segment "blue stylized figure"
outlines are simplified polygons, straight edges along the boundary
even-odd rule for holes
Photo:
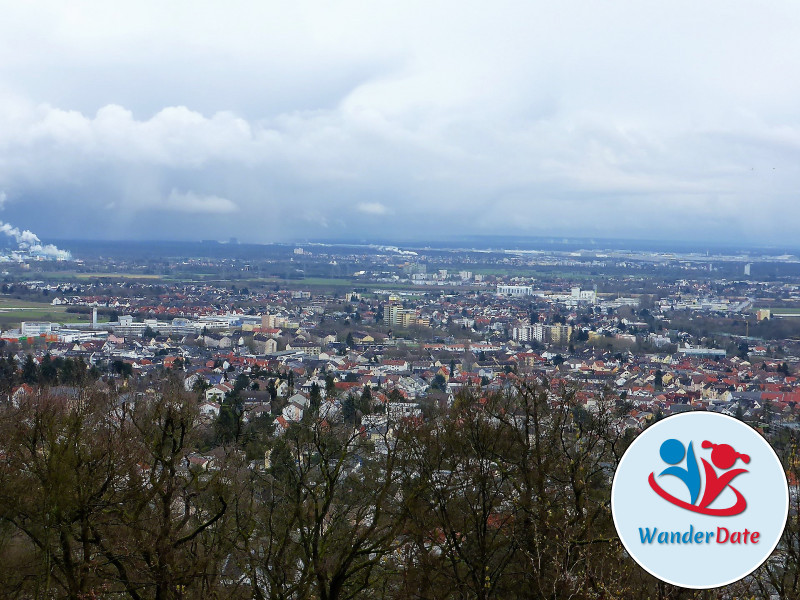
[[[678,439],[668,439],[661,444],[660,451],[660,456],[667,464],[676,465],[681,462],[686,454],[686,468],[682,468],[677,466],[671,466],[661,472],[659,476],[666,475],[673,475],[679,478],[684,482],[688,489],[690,494],[690,503],[694,505],[700,493],[701,483],[700,472],[691,441],[688,447],[688,451],[686,451],[683,444]]]

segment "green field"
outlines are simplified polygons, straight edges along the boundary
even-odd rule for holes
[[[456,273],[460,271],[471,271],[474,275],[514,277],[527,277],[539,279],[545,281],[556,279],[589,280],[595,280],[601,277],[604,268],[592,265],[570,267],[553,265],[501,264],[485,264],[452,263],[441,265],[441,268],[446,268],[449,273]],[[428,265],[428,272],[435,272],[439,266],[434,262]]]
[[[159,280],[165,276],[154,274],[139,274],[133,273],[111,272],[86,273],[71,271],[43,271],[32,274],[30,277],[48,280],[54,279],[63,281],[66,280],[85,280],[109,278],[114,279],[124,279]]]
[[[90,314],[67,313],[65,306],[56,306],[46,303],[38,303],[0,296],[0,327],[7,328],[11,326],[17,326],[23,321],[46,321],[69,322],[87,322],[92,318]]]
[[[284,289],[312,289],[337,291],[357,288],[362,290],[389,289],[415,291],[422,295],[431,291],[485,289],[481,286],[457,286],[453,285],[437,286],[424,286],[407,283],[377,282],[363,282],[354,280],[351,276],[333,277],[308,277],[300,279],[271,276],[263,277],[242,277],[238,272],[236,277],[226,278],[215,272],[204,273],[200,272],[187,273],[175,272],[167,275],[124,273],[120,272],[98,273],[90,273],[71,271],[44,271],[28,275],[32,278],[59,281],[96,281],[101,280],[158,281],[165,283],[193,283],[214,284],[227,286],[234,285],[238,288],[277,285]],[[58,308],[43,304],[33,308],[46,308],[48,312],[58,312]],[[41,318],[33,313],[25,319]],[[492,269],[476,269],[476,273],[483,271],[490,272]]]
[[[131,279],[158,280],[163,278],[164,276],[156,274],[136,274],[113,272],[115,273],[77,273],[73,276],[78,279],[93,279],[108,278]]]

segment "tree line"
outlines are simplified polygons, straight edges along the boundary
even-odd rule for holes
[[[35,386],[53,386],[57,385],[80,386],[95,380],[100,376],[100,371],[94,366],[88,368],[82,357],[53,357],[49,354],[45,354],[38,364],[31,354],[27,354],[22,362],[18,362],[12,352],[6,355],[0,354],[0,394],[8,395],[18,386],[24,384]]]
[[[573,389],[550,390],[546,383],[519,381],[514,390],[488,395],[465,389],[451,407],[425,419],[388,420],[385,428],[364,429],[347,422],[333,423],[308,418],[272,441],[265,457],[250,461],[235,440],[203,453],[197,452],[209,426],[199,417],[196,397],[185,392],[179,378],[167,378],[157,386],[103,394],[83,385],[77,397],[64,398],[46,386],[0,407],[0,588],[6,598],[117,598],[168,600],[182,598],[302,599],[411,598],[419,599],[566,598],[658,598],[799,597],[797,501],[796,497],[783,543],[769,563],[743,582],[706,593],[663,585],[640,569],[625,553],[615,533],[610,511],[610,488],[614,470],[635,432],[626,429],[617,398],[609,394],[597,398],[598,410],[586,412]],[[789,437],[779,444],[788,469],[796,474],[795,447]]]

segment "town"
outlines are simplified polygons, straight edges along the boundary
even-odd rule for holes
[[[27,268],[5,278],[2,314],[10,326],[2,331],[2,341],[20,366],[30,354],[34,363],[61,358],[80,358],[91,371],[115,384],[167,369],[182,372],[188,389],[204,388],[203,412],[216,418],[238,376],[246,376],[257,397],[269,399],[253,410],[275,414],[276,432],[301,419],[315,385],[326,402],[326,414],[341,415],[343,397],[355,389],[376,391],[373,408],[389,403],[404,414],[417,414],[427,403],[452,404],[455,394],[465,386],[500,392],[523,374],[578,384],[587,403],[605,389],[630,403],[629,419],[641,426],[654,416],[698,407],[764,421],[766,426],[795,427],[800,384],[796,375],[800,353],[800,277],[772,275],[775,269],[759,265],[771,278],[750,277],[751,262],[737,265],[738,278],[718,278],[705,266],[693,277],[675,270],[693,266],[681,256],[660,266],[640,254],[631,275],[606,276],[594,257],[575,268],[575,279],[560,273],[526,276],[525,271],[556,262],[556,256],[543,251],[535,260],[507,259],[507,253],[436,252],[431,258],[393,248],[370,249],[362,255],[327,247],[321,258],[299,246],[286,251],[291,259],[302,257],[310,269],[350,262],[350,272],[338,279],[283,280],[250,276],[254,260],[177,257],[173,263],[200,264],[231,277],[230,282],[137,278],[138,264],[110,265],[111,269],[130,268],[132,274],[61,278],[56,271],[43,281]],[[12,321],[27,305],[51,305],[64,319]],[[469,253],[474,270],[437,268],[443,264],[461,262]],[[281,374],[284,385],[278,385],[259,373]],[[797,259],[784,256],[774,264],[795,267]],[[284,380],[293,373],[292,398]],[[502,273],[508,263],[515,267],[510,275]],[[588,275],[580,268],[592,268],[598,275]]]

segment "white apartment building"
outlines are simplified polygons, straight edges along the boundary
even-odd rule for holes
[[[523,342],[536,341],[540,342],[544,341],[549,328],[550,327],[537,322],[536,324],[523,326],[512,329],[512,337],[514,340]]]

